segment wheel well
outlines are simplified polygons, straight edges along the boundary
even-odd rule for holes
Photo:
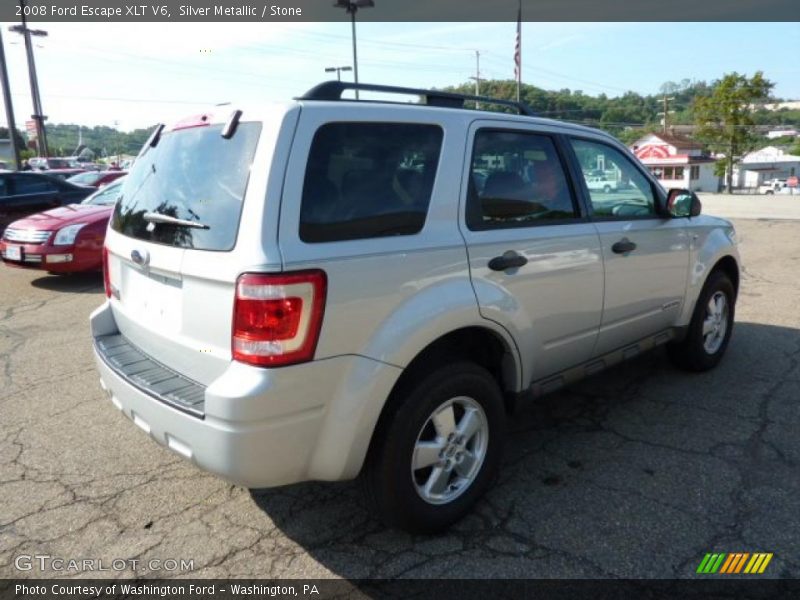
[[[494,377],[506,397],[506,411],[510,413],[514,409],[515,392],[518,375],[511,351],[504,340],[498,335],[490,330],[480,327],[467,327],[449,333],[430,343],[408,364],[395,384],[382,410],[372,434],[367,455],[367,461],[372,454],[376,440],[380,438],[390,417],[399,407],[408,390],[426,373],[455,360],[470,360],[483,367]]]
[[[735,292],[738,295],[740,279],[739,267],[735,259],[731,256],[725,256],[718,261],[713,267],[712,272],[718,270],[723,271],[731,280],[733,284]]]
[[[512,356],[504,340],[493,331],[480,327],[468,327],[451,332],[432,342],[417,355],[406,368],[398,381],[397,386],[403,385],[405,379],[413,381],[423,372],[442,365],[455,359],[467,359],[487,369],[495,379],[502,390],[506,391],[515,389],[517,375]]]

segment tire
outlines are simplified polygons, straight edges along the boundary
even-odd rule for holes
[[[381,418],[365,467],[362,480],[367,499],[381,520],[387,525],[415,533],[433,533],[442,531],[466,515],[490,486],[498,471],[505,431],[505,414],[503,397],[497,383],[487,370],[471,362],[459,361],[427,372],[398,396],[390,400],[394,406]],[[459,439],[458,432],[470,423],[472,432]],[[456,437],[448,443],[447,433]],[[413,469],[415,459],[420,468]]]
[[[697,301],[686,336],[681,342],[668,344],[667,350],[671,361],[680,368],[691,371],[700,372],[709,370],[719,363],[726,350],[733,330],[736,294],[731,280],[724,272],[717,270],[710,274]],[[712,299],[714,299],[715,310],[720,310],[720,300],[724,304],[718,318],[712,310]]]
[[[610,193],[611,189],[612,188],[608,185],[605,185],[603,188],[603,192],[606,193]]]

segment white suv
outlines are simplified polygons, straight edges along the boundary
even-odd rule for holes
[[[467,96],[360,84],[359,90],[421,95],[425,105],[340,100],[351,84],[328,82],[289,104],[203,114],[155,131],[131,169],[110,222],[105,249],[106,302],[90,316],[100,380],[112,403],[152,438],[206,470],[251,489],[309,480],[345,480],[361,476],[379,515],[389,524],[417,531],[438,531],[464,515],[487,488],[498,471],[506,417],[517,399],[536,397],[664,343],[675,362],[691,370],[707,370],[721,359],[731,335],[740,267],[732,225],[723,220],[701,215],[698,198],[683,189],[666,193],[620,142],[598,130],[532,117],[525,105],[480,98],[521,114],[462,109]],[[598,193],[585,184],[599,157],[631,183],[623,195]]]

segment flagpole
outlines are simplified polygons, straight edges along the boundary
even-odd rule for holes
[[[519,0],[518,12],[517,29],[517,71],[516,94],[516,99],[518,103],[521,101],[521,89],[522,67],[522,44],[521,25],[522,21],[521,16],[522,0]]]

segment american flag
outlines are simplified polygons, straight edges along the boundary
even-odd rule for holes
[[[517,82],[521,82],[521,10],[521,2],[520,2],[518,14],[515,45],[514,56],[514,74]]]

